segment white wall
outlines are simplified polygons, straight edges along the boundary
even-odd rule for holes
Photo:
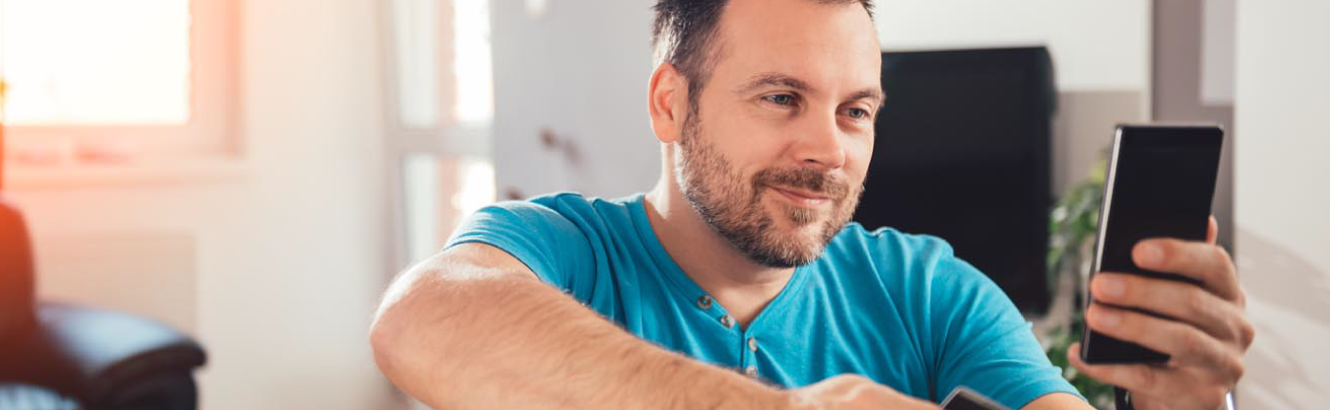
[[[159,302],[145,314],[179,322],[165,310],[197,311],[193,326],[211,358],[200,375],[203,410],[378,409],[393,407],[397,400],[372,363],[365,332],[386,274],[383,137],[378,1],[370,0],[248,0],[243,3],[242,84],[242,127],[247,165],[245,175],[227,182],[131,187],[115,187],[9,192],[27,215],[41,255],[68,255],[40,250],[78,248],[55,242],[67,237],[192,237],[194,268],[177,274],[195,276],[197,299],[184,302]],[[145,284],[128,277],[99,289],[52,289],[49,285],[42,292],[95,301],[111,299]],[[71,264],[39,259],[39,265],[58,269]],[[98,270],[80,273],[96,279]]]
[[[1238,6],[1235,120],[1238,134],[1235,169],[1236,249],[1241,277],[1249,296],[1248,311],[1259,332],[1248,358],[1248,376],[1239,391],[1240,404],[1247,409],[1321,409],[1330,399],[1330,311],[1330,200],[1329,183],[1330,123],[1325,122],[1330,110],[1330,27],[1323,23],[1330,11],[1330,3],[1322,1],[1291,2],[1258,0],[1239,0]]]
[[[1236,84],[1234,69],[1235,70],[1237,0],[1204,0],[1202,8],[1203,19],[1202,36],[1200,100],[1204,105],[1219,105],[1232,106]]]
[[[1150,0],[1104,1],[1078,0],[1033,0],[1011,1],[968,0],[919,1],[913,0],[878,0],[876,18],[880,41],[886,50],[942,48],[1047,45],[1054,57],[1057,73],[1057,84],[1062,91],[1098,90],[1121,90],[1148,91],[1150,83]]]
[[[500,200],[514,192],[524,198],[554,191],[573,190],[592,196],[613,197],[649,190],[660,176],[659,145],[650,128],[646,99],[649,78],[654,68],[649,44],[652,0],[577,1],[548,1],[542,14],[530,15],[524,1],[497,1],[492,3],[495,95],[494,158]],[[554,149],[542,146],[540,137],[542,130],[552,130],[560,141]]]

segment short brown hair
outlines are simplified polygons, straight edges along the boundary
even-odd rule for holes
[[[709,78],[710,72],[719,53],[713,40],[717,32],[717,23],[724,8],[728,4],[728,0],[659,0],[654,7],[655,15],[652,36],[652,45],[657,63],[667,62],[673,64],[688,82],[689,96],[690,102],[695,104],[698,95]],[[871,19],[873,10],[873,0],[809,0],[824,4],[861,4]]]

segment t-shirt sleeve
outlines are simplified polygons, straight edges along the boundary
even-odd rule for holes
[[[996,284],[968,263],[951,255],[949,249],[945,255],[937,259],[934,267],[930,297],[937,376],[936,394],[939,400],[947,396],[956,387],[965,386],[1013,409],[1018,409],[1046,394],[1064,392],[1079,396],[1077,392],[1061,375],[1061,370],[1052,364],[1034,336],[1030,325]]]
[[[444,249],[465,243],[479,242],[493,246],[505,251],[526,265],[544,282],[575,296],[584,295],[589,285],[585,280],[578,280],[579,274],[591,270],[592,250],[587,237],[570,219],[550,208],[534,202],[518,201],[507,201],[482,208],[466,219],[454,232]]]

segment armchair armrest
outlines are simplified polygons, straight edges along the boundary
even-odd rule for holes
[[[187,336],[154,321],[120,312],[55,303],[41,303],[36,308],[37,325],[32,331],[18,337],[10,351],[0,353],[10,357],[4,360],[11,374],[1,375],[54,389],[89,404],[111,400],[116,394],[142,381],[173,373],[188,377],[191,370],[204,364],[206,359],[203,349]]]

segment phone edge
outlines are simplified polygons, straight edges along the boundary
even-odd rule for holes
[[[1120,124],[1115,131],[1112,148],[1105,175],[1105,182],[1097,230],[1095,245],[1095,254],[1091,264],[1091,272],[1087,277],[1092,279],[1100,267],[1104,246],[1103,238],[1106,234],[1107,224],[1111,211],[1111,206],[1115,180],[1117,163],[1119,158],[1125,126]],[[1087,322],[1083,330],[1080,351],[1080,358],[1087,363],[1092,363],[1088,355],[1091,331]],[[1086,299],[1082,312],[1087,312],[1093,301],[1093,295],[1089,288],[1089,282],[1084,285],[1086,289]]]

